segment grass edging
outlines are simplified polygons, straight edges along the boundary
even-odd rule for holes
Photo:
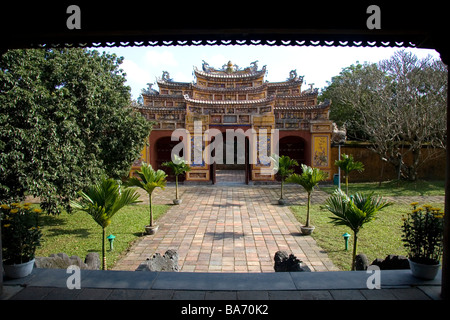
[[[401,255],[406,255],[406,251],[401,240],[401,233],[402,215],[410,212],[411,208],[409,205],[401,204],[396,204],[387,208],[378,214],[375,220],[369,223],[359,232],[358,239],[358,250],[357,254],[362,253],[366,254],[370,263],[376,258],[380,258],[384,259],[388,254]],[[325,251],[336,267],[343,271],[351,270],[352,251],[353,245],[352,238],[349,239],[348,251],[345,251],[345,244],[342,235],[347,232],[351,233],[350,229],[344,226],[334,226],[329,218],[333,214],[328,211],[320,208],[323,205],[315,204],[310,207],[311,213],[311,224],[316,227],[312,235],[318,245]],[[306,206],[291,206],[290,208],[295,218],[302,224],[304,224],[306,215]],[[443,204],[437,204],[429,203],[435,206],[443,207]]]
[[[102,234],[101,229],[89,215],[83,212],[76,212],[69,214],[65,211],[57,216],[42,214],[39,223],[43,234],[41,246],[36,249],[36,256],[46,257],[50,255],[62,252],[66,253],[69,257],[73,255],[79,256],[83,261],[88,252],[97,252],[101,257]],[[110,225],[106,228],[107,235],[112,234],[116,236],[113,244],[115,250],[109,251],[109,243],[106,244],[107,250],[106,254],[107,260],[107,268],[111,269],[118,260],[122,254],[126,252],[134,242],[142,236],[144,232],[144,226],[148,224],[149,214],[148,205],[130,205],[123,208],[115,214]],[[154,218],[156,222],[161,216],[167,212],[170,207],[169,205],[153,205]]]

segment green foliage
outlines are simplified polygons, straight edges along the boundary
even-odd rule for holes
[[[332,101],[329,118],[333,121],[340,127],[345,125],[347,131],[347,135],[350,139],[357,140],[364,140],[368,139],[368,135],[362,130],[359,125],[361,116],[354,107],[345,97],[342,88],[352,88],[355,86],[360,86],[363,98],[373,99],[373,94],[370,82],[364,81],[367,77],[368,74],[376,73],[377,69],[376,64],[369,64],[367,63],[361,64],[357,61],[356,65],[352,64],[351,66],[343,68],[339,75],[332,78],[331,82],[328,82],[328,86],[324,88],[319,97],[318,96],[319,101],[323,101],[327,99]]]
[[[103,179],[103,180],[92,186],[85,192],[80,192],[81,200],[77,201],[71,201],[71,206],[76,210],[84,211],[89,214],[102,229],[102,248],[103,262],[102,266],[104,271],[106,268],[105,235],[105,229],[110,225],[112,217],[123,207],[132,204],[138,203],[139,194],[133,189],[122,189],[119,183],[112,179]]]
[[[141,167],[139,171],[134,173],[139,177],[131,177],[126,181],[127,186],[132,187],[137,187],[141,188],[146,191],[149,195],[153,192],[155,188],[159,187],[163,189],[165,188],[167,180],[166,181],[167,175],[163,170],[159,170],[155,171],[150,164],[144,162]]]
[[[302,174],[300,175],[294,173],[287,178],[285,182],[291,183],[295,183],[300,185],[304,188],[308,195],[307,210],[306,227],[310,227],[310,214],[311,198],[311,194],[313,191],[315,186],[320,182],[324,180],[328,177],[328,173],[321,170],[317,168],[313,168],[302,163]]]
[[[381,185],[377,182],[354,183],[349,186],[349,195],[357,192],[366,193],[372,192],[386,196],[445,196],[445,181],[427,181],[423,180],[411,181],[401,180],[384,181]],[[335,186],[322,186],[321,190],[330,194],[333,193],[336,188]]]
[[[36,255],[45,257],[58,252],[65,252],[68,256],[77,255],[83,259],[89,252],[98,252],[100,255],[102,251],[102,243],[99,238],[99,226],[89,215],[81,211],[76,211],[69,214],[64,210],[59,216],[43,214],[39,218],[42,234],[41,246],[37,248]],[[124,207],[115,214],[112,222],[107,229],[107,235],[114,234],[116,237],[113,251],[108,250],[108,242],[106,242],[107,268],[112,269],[114,265],[130,247],[134,241],[138,240],[142,236],[142,232],[137,232],[143,225],[148,222],[148,205],[138,204]],[[171,207],[167,205],[154,205],[154,215],[155,221],[166,212]]]
[[[83,211],[89,214],[100,227],[105,228],[110,225],[112,217],[122,208],[127,205],[138,203],[139,194],[133,189],[127,188],[123,189],[119,183],[112,179],[103,179],[103,180],[88,188],[86,192],[80,191],[81,200],[71,202],[71,205],[74,209]]]
[[[374,151],[383,159],[394,166],[398,174],[398,179],[403,178],[413,181],[417,180],[417,171],[420,166],[439,154],[440,149],[445,149],[446,129],[446,112],[448,84],[448,69],[441,61],[432,59],[431,56],[421,59],[410,52],[402,50],[396,52],[390,59],[384,60],[376,64],[353,65],[344,69],[339,76],[334,77],[331,84],[323,91],[321,99],[331,99],[333,103],[330,108],[330,119],[334,121],[340,125],[344,123],[347,129],[347,134],[350,139],[361,139],[371,142],[370,148]],[[422,146],[427,146],[427,155],[422,155]]]
[[[363,253],[368,256],[369,261],[379,258],[383,259],[389,254],[408,256],[401,239],[401,233],[402,215],[409,211],[409,205],[395,204],[386,209],[386,214],[378,214],[376,219],[371,221],[369,225],[359,230],[357,245],[362,250],[358,250],[357,254]],[[340,270],[351,270],[353,253],[353,233],[345,226],[336,226],[330,222],[330,212],[323,208],[323,204],[313,204],[311,207],[311,222],[316,228],[312,236],[320,247],[327,252],[327,255]],[[306,206],[292,206],[290,208],[299,222],[303,224],[306,210]],[[349,240],[349,250],[345,251],[344,240],[342,236],[346,232],[352,234]],[[443,204],[436,204],[437,207]]]
[[[13,203],[10,205],[2,204],[0,209],[2,244],[2,257],[5,264],[15,264],[24,263],[34,259],[36,248],[40,245],[40,241],[42,234],[40,229],[38,220],[41,209],[32,209],[28,203],[22,205],[17,203]]]
[[[356,170],[356,171],[361,172],[364,170],[364,166],[362,162],[356,161],[354,160],[353,155],[349,155],[343,154],[341,156],[341,160],[337,160],[335,161],[335,165],[341,169],[345,174],[346,182],[346,191],[348,195],[348,179],[349,173]]]
[[[162,163],[162,166],[165,166],[170,168],[173,172],[175,176],[182,174],[191,170],[191,168],[187,165],[187,161],[180,157],[176,155],[174,155],[174,159],[175,160]]]
[[[324,180],[328,177],[328,173],[317,168],[313,168],[304,164],[301,164],[302,174],[299,175],[294,173],[287,178],[285,182],[291,183],[295,183],[301,185],[308,193],[312,192],[315,186],[320,182]]]
[[[141,167],[140,171],[134,172],[139,177],[132,177],[127,180],[126,185],[130,187],[138,187],[144,190],[148,193],[149,197],[150,222],[149,226],[153,226],[153,221],[152,198],[152,193],[156,187],[157,188],[165,189],[166,183],[167,174],[163,170],[159,170],[155,171],[150,164],[144,162]]]
[[[133,161],[138,158],[151,129],[150,125],[140,114],[136,114],[130,107],[130,98],[129,87],[125,86],[125,75],[119,67],[123,59],[116,56],[83,49],[31,49],[29,50],[11,50],[4,54],[0,61],[0,201],[7,203],[23,199],[26,194],[41,198],[41,208],[50,213],[60,213],[61,205],[70,211],[70,200],[77,196],[77,192],[95,183],[101,175],[117,178],[127,174]]]
[[[284,155],[280,156],[276,154],[271,155],[271,159],[274,163],[274,167],[273,170],[281,176],[281,188],[280,199],[283,199],[283,187],[285,178],[294,172],[294,169],[291,167],[297,166],[299,165],[297,161],[294,159],[292,159],[288,156]]]
[[[429,205],[425,205],[417,208],[418,202],[411,203],[414,209],[403,218],[402,232],[402,240],[406,249],[407,249],[409,258],[417,263],[432,264],[438,264],[442,255],[443,245],[444,215],[440,208],[436,208]]]
[[[354,233],[353,239],[354,241],[352,263],[352,270],[354,270],[355,264],[354,266],[357,248],[357,237],[360,230],[365,224],[374,220],[378,212],[388,206],[392,205],[392,203],[383,201],[381,197],[374,196],[373,194],[363,194],[357,193],[353,196],[350,197],[341,190],[339,188],[327,199],[324,208],[335,215],[330,218],[333,224],[345,226],[349,227]]]
[[[165,166],[170,168],[173,172],[175,176],[176,186],[176,199],[178,199],[178,177],[180,174],[184,174],[186,172],[190,171],[191,169],[188,165],[186,160],[174,154],[174,160],[172,161],[162,163],[162,166]]]
[[[284,155],[280,156],[276,154],[272,154],[271,158],[274,163],[274,171],[278,173],[283,179],[294,172],[294,169],[291,168],[299,165],[297,161],[294,159],[292,159],[288,156]]]

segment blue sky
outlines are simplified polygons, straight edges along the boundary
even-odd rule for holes
[[[390,57],[401,48],[322,47],[298,47],[244,46],[176,46],[172,47],[141,47],[119,48],[99,48],[95,50],[111,52],[124,57],[124,61],[121,67],[127,73],[127,83],[131,88],[132,98],[135,99],[140,95],[141,89],[146,88],[148,83],[155,83],[157,77],[161,77],[163,71],[168,71],[175,81],[190,82],[194,80],[193,71],[194,66],[201,68],[203,59],[212,67],[219,68],[230,60],[240,67],[248,67],[252,61],[258,60],[259,69],[265,64],[267,69],[266,80],[271,81],[283,81],[287,79],[290,71],[296,69],[299,76],[304,76],[304,84],[302,88],[306,89],[308,84],[313,83],[315,88],[323,89],[334,75],[338,75],[342,69],[358,62],[377,62]],[[405,49],[413,52],[421,59],[429,54],[438,59],[439,55],[436,51],[425,49]],[[157,85],[153,85],[153,89],[158,89]]]

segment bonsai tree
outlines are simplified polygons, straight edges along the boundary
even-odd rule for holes
[[[178,198],[178,177],[180,174],[184,174],[184,173],[189,171],[192,169],[187,165],[187,161],[180,157],[176,155],[174,155],[174,159],[173,160],[168,162],[164,162],[162,165],[170,168],[173,172],[175,176],[176,193],[176,197],[174,201],[174,204],[178,204],[181,202]]]
[[[139,177],[132,177],[127,180],[126,185],[130,187],[138,187],[144,190],[148,193],[149,199],[150,218],[149,225],[145,227],[147,234],[152,234],[156,231],[158,227],[153,225],[152,195],[153,190],[159,187],[159,188],[164,189],[166,185],[167,179],[166,181],[167,175],[163,170],[159,170],[155,171],[150,164],[144,162],[141,167],[140,171],[135,172]]]
[[[335,161],[335,165],[339,167],[345,174],[346,193],[348,194],[348,180],[349,174],[351,171],[358,170],[356,171],[361,172],[364,170],[364,166],[362,162],[356,161],[354,159],[352,155],[341,154],[342,157],[341,160],[337,160]]]
[[[321,170],[317,168],[313,168],[302,163],[302,174],[300,175],[294,173],[287,178],[286,182],[299,184],[304,188],[308,195],[307,206],[306,226],[300,228],[303,234],[310,234],[315,227],[310,226],[310,213],[311,195],[315,187],[319,182],[324,180],[328,177],[328,173]]]
[[[327,199],[324,208],[325,208],[335,215],[330,218],[335,225],[343,225],[349,227],[353,232],[353,244],[352,265],[351,270],[355,270],[355,262],[357,247],[358,233],[363,226],[376,218],[377,213],[388,206],[392,205],[392,203],[383,201],[381,197],[375,197],[373,193],[365,194],[356,193],[354,196],[350,197],[340,189],[338,189]]]
[[[86,192],[80,191],[81,200],[71,201],[71,207],[76,210],[83,211],[89,214],[100,227],[102,227],[102,269],[106,271],[106,261],[105,242],[106,228],[110,225],[112,217],[123,207],[130,204],[138,203],[139,194],[133,189],[123,189],[119,183],[113,179],[102,179],[101,181],[87,189]]]
[[[274,163],[274,171],[278,173],[280,175],[281,179],[281,187],[279,203],[284,205],[283,194],[283,190],[284,182],[285,178],[294,172],[293,166],[297,166],[299,165],[297,161],[285,155],[280,156],[276,154],[272,154],[271,158]]]

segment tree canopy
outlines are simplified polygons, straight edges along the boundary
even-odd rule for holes
[[[127,174],[133,161],[138,158],[151,129],[151,125],[139,114],[134,112],[130,106],[130,88],[125,85],[125,74],[120,66],[123,60],[115,55],[82,49],[31,49],[7,51],[0,60],[0,202],[5,202],[21,200],[26,194],[41,198],[41,207],[49,213],[60,213],[61,205],[70,210],[69,201],[75,197],[78,191],[96,183],[103,176],[117,178]]]
[[[387,161],[395,167],[399,176],[414,181],[417,177],[417,169],[430,158],[440,153],[431,148],[439,149],[445,148],[446,134],[446,113],[448,84],[447,79],[448,69],[442,62],[429,57],[422,59],[407,51],[398,51],[389,59],[381,61],[376,64],[353,65],[344,69],[339,76],[333,78],[330,84],[322,94],[322,98],[332,99],[330,118],[340,125],[346,124],[349,138],[366,140],[371,142],[372,148],[382,159]],[[423,157],[421,150],[424,145],[431,147],[426,157]],[[411,163],[406,163],[405,159],[408,154],[412,155]]]

